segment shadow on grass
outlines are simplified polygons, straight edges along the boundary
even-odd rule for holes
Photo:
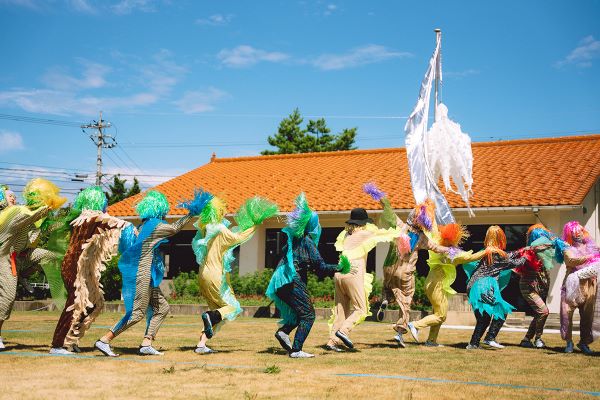
[[[328,349],[326,345],[321,345],[316,347],[326,351],[322,354],[334,354],[353,353],[357,353],[361,351],[357,349],[356,348],[352,349],[351,349],[341,346],[337,346],[343,351],[339,352],[333,351],[329,349]]]
[[[286,355],[289,353],[283,349],[279,347],[274,347],[272,346],[268,348],[260,351],[257,351],[257,353],[262,354],[271,354],[282,355]]]
[[[196,348],[196,346],[181,346],[177,348],[179,350],[177,351],[182,351],[184,352],[189,351],[194,352],[194,351]],[[215,352],[216,353],[231,353],[234,351],[230,350],[224,350],[216,348],[211,347]]]
[[[50,346],[48,345],[33,344],[31,345],[16,343],[5,343],[5,347],[6,346],[4,351],[16,351],[21,350],[36,351],[47,352],[50,350]]]

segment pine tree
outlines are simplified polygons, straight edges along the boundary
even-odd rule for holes
[[[113,183],[108,185],[111,192],[107,193],[108,200],[108,204],[110,205],[114,204],[140,192],[139,181],[134,177],[133,185],[127,190],[126,185],[127,179],[120,179],[120,175],[115,175],[113,178]]]
[[[277,133],[273,136],[269,136],[267,140],[270,145],[277,148],[277,150],[265,150],[260,153],[264,155],[315,152],[349,150],[355,150],[354,144],[357,128],[344,129],[340,134],[331,134],[324,118],[309,121],[305,129],[302,128],[303,119],[297,107],[291,114],[280,122]]]

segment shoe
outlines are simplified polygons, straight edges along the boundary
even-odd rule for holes
[[[349,337],[338,330],[335,334],[337,338],[339,338],[348,348],[353,349],[354,347],[353,343],[352,342]]]
[[[566,346],[564,352],[565,353],[573,353],[574,347],[573,342],[571,341],[567,341]]]
[[[206,312],[202,314],[202,318],[204,326],[204,332],[206,336],[208,339],[212,338],[214,334],[211,320],[209,314]]]
[[[444,347],[444,346],[438,343],[433,341],[427,340],[424,344],[425,346],[430,347]]]
[[[506,347],[493,340],[484,340],[483,343],[490,347],[498,349],[502,349]]]
[[[403,337],[401,333],[397,333],[394,337],[394,338],[397,342],[399,347],[405,348],[406,346],[405,341],[404,343]]]
[[[61,347],[62,348],[51,348],[49,352],[49,354],[60,355],[72,355],[76,354],[66,349]]]
[[[377,321],[382,322],[385,316],[385,310],[386,310],[388,305],[388,301],[386,300],[384,300],[380,305],[379,309],[376,315],[376,317]]]
[[[105,356],[114,357],[118,357],[119,355],[113,352],[113,351],[108,343],[102,342],[101,340],[97,340],[95,344],[95,348],[102,352]]]
[[[415,342],[419,343],[418,334],[418,329],[415,327],[414,326],[412,322],[409,322],[408,324],[408,328]]]
[[[589,347],[588,345],[580,342],[577,345],[577,346],[584,354],[588,355],[592,355],[593,353],[593,352]]]
[[[78,345],[77,344],[73,344],[75,345],[72,345],[71,351],[74,353],[81,353],[82,351]]]
[[[326,350],[327,350],[335,352],[342,352],[344,351],[340,348],[334,345],[330,345],[328,344],[325,346]]]
[[[535,348],[536,348],[540,349],[545,347],[545,345],[544,341],[540,338],[539,338],[535,340],[534,344]]]
[[[291,342],[289,336],[284,332],[280,330],[275,333],[275,337],[278,341],[282,348],[288,352],[291,352],[292,348]]]
[[[289,357],[292,358],[311,358],[315,357],[314,354],[307,353],[303,351],[296,351],[298,352],[293,352],[289,354]]]
[[[140,355],[154,355],[161,356],[165,354],[161,352],[160,352],[153,347],[154,346],[148,345],[150,346],[140,346],[138,351]]]
[[[0,338],[0,350],[4,350],[5,348],[5,346],[3,342],[3,338],[1,336]]]
[[[195,347],[197,348],[193,351],[197,354],[210,354],[218,352],[217,351],[213,350],[207,346],[202,346],[204,347]]]
[[[520,342],[519,346],[525,348],[535,348],[534,344],[529,340],[528,339],[524,339]]]
[[[480,346],[476,345],[468,344],[465,349],[468,350],[476,350],[480,349]]]

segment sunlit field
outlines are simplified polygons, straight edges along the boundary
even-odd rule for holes
[[[443,329],[439,337],[444,348],[427,348],[407,338],[407,348],[399,349],[393,340],[393,333],[389,325],[367,322],[357,327],[352,334],[357,350],[333,354],[324,350],[328,328],[324,321],[317,321],[304,349],[316,355],[313,359],[290,359],[273,338],[277,320],[245,318],[226,324],[209,344],[219,353],[202,356],[192,353],[202,328],[199,317],[171,316],[161,329],[155,346],[166,353],[160,357],[139,357],[136,353],[144,328],[141,323],[115,340],[114,347],[121,357],[111,360],[93,349],[93,344],[121,315],[104,313],[82,341],[83,354],[73,357],[48,355],[49,346],[58,312],[17,312],[5,323],[3,334],[7,348],[0,356],[2,370],[0,398],[13,399],[49,398],[54,399],[172,398],[229,399],[302,399],[306,398],[373,399],[487,398],[542,399],[589,398],[600,395],[600,357],[560,353],[563,345],[558,334],[547,334],[544,338],[549,348],[542,350],[524,349],[517,347],[523,333],[502,332],[498,339],[507,346],[504,350],[487,349],[468,351],[464,348],[472,331]],[[599,351],[595,343],[591,349]]]

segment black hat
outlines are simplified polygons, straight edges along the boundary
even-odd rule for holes
[[[347,224],[352,224],[360,226],[366,225],[364,224],[368,223],[373,223],[373,219],[369,218],[367,213],[365,209],[363,208],[353,208],[355,209],[351,210],[350,217],[351,218],[346,221]]]

